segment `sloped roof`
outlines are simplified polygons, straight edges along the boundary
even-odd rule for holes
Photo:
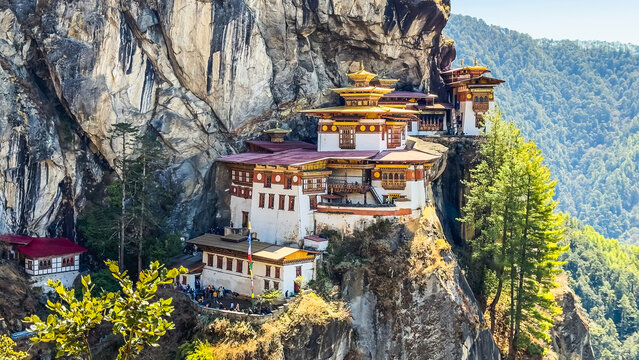
[[[33,237],[27,245],[21,246],[17,246],[16,249],[28,257],[32,258],[76,254],[84,252],[88,250],[66,238],[47,238]]]
[[[8,234],[4,234],[6,235],[0,235],[0,242],[2,242],[12,244],[26,245],[30,243],[33,239],[33,237],[22,235]]]
[[[255,240],[252,243],[252,255],[255,257],[259,257],[272,260],[281,260],[290,255],[299,251],[305,251],[300,249],[284,246],[276,245]],[[243,253],[248,253],[248,241],[232,242],[222,240],[223,236],[212,234],[206,234],[187,241],[191,243],[202,246],[206,246],[235,251]]]
[[[273,153],[278,152],[295,149],[299,149],[316,150],[317,146],[313,144],[301,141],[294,141],[274,142],[268,141],[250,140],[245,143],[258,147],[262,149]]]

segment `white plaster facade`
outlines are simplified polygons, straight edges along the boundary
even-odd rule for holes
[[[209,286],[222,287],[246,296],[251,294],[251,283],[248,266],[248,260],[245,258],[240,258],[208,252],[203,252],[203,260],[206,264],[202,272],[201,281],[201,286],[205,287]],[[315,267],[314,261],[292,264],[277,265],[269,263],[254,261],[253,267],[254,281],[254,292],[257,296],[267,291],[266,286],[270,289],[278,288],[284,295],[287,291],[290,295],[294,292],[296,275],[299,270],[307,282],[314,279]],[[215,257],[211,267],[207,262],[209,253]],[[237,266],[238,262],[242,262],[242,272],[237,272]],[[227,261],[232,261],[232,270],[227,270]],[[222,269],[218,268],[218,257],[222,258]],[[270,275],[267,277],[266,267],[270,266]],[[280,270],[278,275],[277,272],[276,268]]]

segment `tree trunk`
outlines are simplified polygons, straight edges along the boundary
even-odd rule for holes
[[[524,278],[524,264],[526,260],[527,242],[527,237],[529,228],[530,208],[530,195],[531,179],[529,173],[528,178],[527,187],[526,210],[524,229],[522,240],[522,247],[520,255],[520,265],[521,269],[519,275],[517,297],[517,303],[515,313],[515,326],[513,338],[513,342],[509,351],[513,359],[516,357],[516,343],[520,332],[520,328],[522,313],[522,298]]]
[[[122,172],[121,176],[122,188],[121,209],[120,230],[119,262],[118,262],[120,269],[124,269],[125,229],[125,211],[126,189],[125,163],[126,151],[126,136],[127,135],[123,134],[122,144]]]

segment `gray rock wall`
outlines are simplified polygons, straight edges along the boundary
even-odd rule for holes
[[[219,156],[240,150],[243,139],[256,136],[279,119],[289,124],[297,138],[313,139],[316,127],[313,121],[296,114],[295,109],[338,101],[329,89],[347,84],[346,72],[358,67],[362,60],[368,69],[401,79],[400,87],[439,92],[442,86],[437,69],[450,63],[455,54],[451,44],[444,45],[440,35],[449,14],[449,0],[366,0],[362,1],[300,0],[232,0],[228,1],[142,0],[123,2],[113,0],[53,1],[0,0],[0,93],[0,125],[2,140],[0,151],[0,184],[4,189],[0,199],[0,232],[22,231],[38,235],[55,234],[73,236],[74,223],[88,193],[110,179],[118,145],[107,138],[113,123],[126,121],[145,131],[155,132],[171,154],[171,167],[165,171],[184,186],[172,226],[179,231],[198,233],[225,220],[227,215],[220,211],[227,200],[215,184],[219,177],[213,163]]]

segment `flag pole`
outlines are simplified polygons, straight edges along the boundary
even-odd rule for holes
[[[248,260],[249,266],[248,264],[251,283],[251,308],[253,309],[255,308],[254,291],[253,265],[252,256],[252,242],[251,225],[249,220],[248,225],[248,239],[247,237],[248,243]]]

